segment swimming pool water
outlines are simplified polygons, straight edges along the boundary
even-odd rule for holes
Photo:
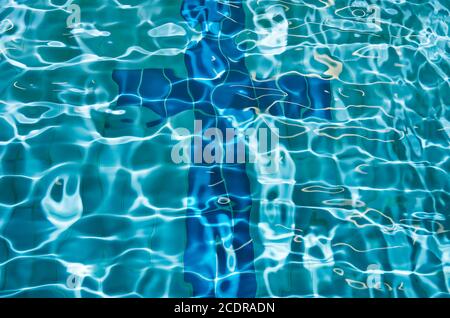
[[[48,0],[26,1],[0,0],[0,297],[449,297],[450,273],[449,210],[450,206],[449,7],[445,0],[421,1],[203,0],[165,1]],[[204,154],[206,144],[197,146],[195,125],[200,120],[203,134],[210,128],[245,130],[266,128],[277,133],[278,150],[243,162],[174,161],[174,149],[184,140],[185,155]],[[255,142],[245,141],[246,156],[255,151]],[[267,169],[267,154],[274,167]],[[180,130],[193,133],[181,137]]]

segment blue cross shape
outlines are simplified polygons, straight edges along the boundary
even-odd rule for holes
[[[330,81],[288,73],[272,81],[253,81],[245,65],[244,52],[235,44],[235,35],[245,29],[245,15],[241,0],[227,1],[203,0],[183,0],[181,14],[191,27],[200,26],[202,31],[202,39],[188,48],[184,57],[189,78],[179,78],[169,69],[114,70],[113,77],[119,87],[118,106],[133,106],[148,107],[160,116],[158,120],[147,123],[148,127],[158,125],[168,117],[187,110],[194,110],[196,120],[201,120],[204,128],[215,127],[224,130],[232,125],[230,118],[241,122],[253,116],[252,110],[256,103],[261,111],[267,111],[273,115],[297,119],[313,116],[331,120],[329,108],[331,102]],[[185,279],[192,284],[194,297],[255,297],[257,288],[255,274],[253,245],[250,235],[249,217],[252,204],[249,181],[244,164],[236,163],[207,164],[203,162],[191,164],[189,174],[189,195],[191,199],[186,214],[187,240],[184,258]],[[267,94],[267,89],[283,92],[282,97],[277,94]],[[229,198],[229,204],[223,206],[218,198]]]

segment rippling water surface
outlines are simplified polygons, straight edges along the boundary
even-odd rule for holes
[[[202,296],[312,297],[448,297],[450,285],[450,171],[449,6],[448,0],[402,0],[376,1],[322,0],[257,1],[81,0],[0,0],[0,297],[178,297],[201,296],[202,288],[214,287]],[[216,182],[232,185],[224,198],[202,188],[192,197],[194,187],[202,182],[189,163],[175,164],[170,155],[178,141],[172,137],[175,128],[192,128],[194,120],[207,115],[196,106],[203,101],[219,118],[232,118],[233,123],[254,126],[270,123],[278,128],[281,146],[276,171],[268,174],[261,162],[248,163],[243,174],[248,177],[248,195],[238,196],[245,181],[229,172]],[[238,73],[256,90],[254,97],[225,83],[194,91],[195,74],[230,74],[234,62]],[[175,83],[187,83],[193,105],[170,115],[168,92],[161,95],[162,108],[143,97],[164,87],[158,79],[166,78],[165,87],[176,93]],[[282,81],[292,75],[299,87],[308,87],[309,93],[290,92]],[[129,94],[132,71],[142,74],[136,84],[143,93]],[[211,200],[216,206],[231,205],[224,214],[202,210]],[[233,289],[234,282],[242,292],[241,283],[250,277],[254,289],[243,294]],[[222,106],[240,95],[249,105]],[[161,75],[153,75],[145,81],[143,70],[159,70]],[[201,214],[204,220],[195,226],[188,220]],[[289,101],[290,95],[305,99],[304,104]],[[209,59],[210,50],[220,50],[220,57]],[[196,254],[204,256],[197,262],[191,260]],[[200,61],[192,64],[187,56]],[[234,49],[226,52],[225,43]],[[215,173],[212,166],[205,173]]]

